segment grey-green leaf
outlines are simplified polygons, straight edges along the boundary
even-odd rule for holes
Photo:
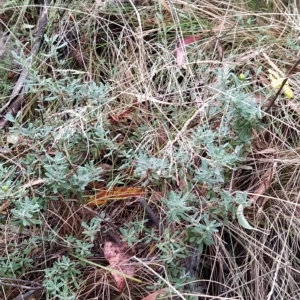
[[[244,208],[245,207],[241,204],[240,204],[237,209],[237,218],[240,225],[244,228],[250,230],[252,230],[268,234],[267,232],[253,227],[251,226],[245,217],[243,212]]]

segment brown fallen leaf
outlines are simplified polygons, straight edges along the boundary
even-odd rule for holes
[[[161,3],[164,9],[165,9],[170,13],[172,13],[168,3],[166,2],[168,1],[162,0]]]
[[[132,197],[144,197],[145,195],[145,190],[141,188],[121,187],[117,187],[112,189],[106,190],[101,190],[94,195],[94,196],[90,197],[87,203],[88,206],[94,206],[101,205],[105,204],[108,200],[117,200],[126,199]]]
[[[5,210],[7,209],[10,204],[10,202],[9,201],[5,201],[0,207],[0,213],[1,213]]]
[[[127,246],[124,242],[119,245],[117,243],[110,241],[105,241],[104,248],[104,255],[105,259],[110,263],[109,267],[114,269],[119,272],[116,273],[112,271],[112,275],[120,292],[124,289],[125,285],[125,282],[126,278],[120,274],[120,272],[128,276],[133,276],[135,271],[135,267],[131,265],[130,266],[129,260],[130,256],[126,250]]]
[[[273,167],[271,168],[265,173],[263,178],[258,188],[253,192],[251,197],[250,199],[252,203],[255,203],[266,191],[270,186],[273,178],[273,176],[276,172],[277,162],[273,162]]]
[[[137,107],[138,103],[137,99],[135,99],[132,104],[130,108],[125,110],[119,114],[117,115],[113,115],[112,113],[109,117],[111,125],[112,124],[119,123],[121,119],[125,117],[127,115],[134,110],[135,107]]]
[[[191,36],[184,38],[183,39],[183,40],[178,43],[178,46],[176,50],[176,59],[178,66],[182,67],[182,68],[186,69],[186,64],[187,62],[185,50],[185,46],[195,42],[199,40],[202,37],[199,35],[194,35],[196,36]]]
[[[167,288],[162,288],[164,289],[161,289],[150,294],[142,299],[143,300],[156,300],[156,298],[159,294],[163,293],[166,289]]]

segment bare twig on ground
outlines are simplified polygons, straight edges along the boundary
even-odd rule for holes
[[[16,300],[25,300],[34,295],[37,291],[36,289],[32,289],[27,292],[23,294],[21,294],[15,298],[13,299]],[[34,299],[32,298],[31,298],[29,299]]]
[[[159,228],[159,232],[161,236],[162,234],[163,229],[161,223],[159,219],[155,214],[151,208],[149,207],[144,199],[145,198],[139,197],[138,200],[139,204],[144,208],[151,221]]]
[[[9,286],[16,287],[29,290],[38,290],[42,288],[43,288],[39,283],[33,282],[26,280],[17,279],[9,278],[0,278],[0,286]],[[31,286],[24,285],[27,284]],[[32,286],[33,284],[37,286]]]

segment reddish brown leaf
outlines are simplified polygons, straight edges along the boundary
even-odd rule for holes
[[[129,260],[130,256],[126,251],[127,246],[123,243],[120,245],[114,242],[110,241],[106,241],[104,245],[104,255],[106,260],[110,263],[109,267],[114,269],[118,271],[118,273],[114,273],[112,270],[112,275],[120,292],[122,291],[125,285],[125,282],[126,278],[120,274],[120,272],[128,276],[133,276],[135,271],[135,267],[131,265],[130,266]]]
[[[163,293],[166,289],[166,288],[162,289],[161,289],[150,294],[142,299],[143,300],[156,300],[156,298],[159,294]]]
[[[100,190],[105,189],[105,186],[99,182],[95,181],[91,181],[93,182],[89,182],[87,186],[88,187],[95,190]],[[101,168],[102,170],[102,165]]]
[[[180,43],[179,41],[178,46],[176,52],[176,58],[178,66],[179,66],[186,69],[186,63],[187,63],[185,51],[185,46],[195,42],[199,40],[202,37],[199,35],[194,35],[196,36],[191,36],[184,38]]]
[[[111,125],[112,124],[119,123],[120,119],[121,119],[133,111],[135,107],[137,107],[138,102],[137,99],[135,99],[132,104],[132,106],[128,109],[124,110],[124,111],[117,115],[115,115],[111,114],[109,117]]]
[[[95,206],[104,204],[105,203],[109,200],[115,200],[126,199],[132,197],[144,197],[145,193],[144,189],[140,188],[122,187],[116,187],[116,188],[108,190],[101,190],[94,195],[94,196],[90,197],[88,202],[87,205],[91,206]]]

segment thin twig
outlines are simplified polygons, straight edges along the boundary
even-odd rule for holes
[[[144,208],[151,221],[159,228],[159,232],[160,236],[161,236],[163,232],[163,228],[161,223],[159,219],[155,214],[151,208],[148,205],[144,199],[145,198],[139,197],[138,200],[139,204]]]
[[[266,108],[265,110],[266,114],[274,104],[276,100],[280,94],[289,77],[293,72],[296,68],[300,62],[300,58],[299,58],[290,69],[287,74],[286,78],[282,81],[281,85],[274,97],[269,103]]]
[[[8,113],[15,116],[19,110],[22,104],[23,100],[23,96],[21,95],[24,85],[24,83],[27,77],[29,72],[29,68],[30,68],[36,55],[40,47],[41,43],[48,20],[48,11],[50,0],[45,0],[43,8],[40,14],[39,21],[38,19],[37,27],[32,49],[31,54],[28,60],[28,64],[22,71],[15,85],[7,104],[0,109],[1,114],[9,105],[10,107]],[[0,129],[4,129],[8,124],[8,119],[3,116],[0,120]]]
[[[17,279],[18,280],[1,278],[0,281],[0,286],[9,286],[21,288],[23,289],[38,290],[42,288],[43,288],[43,286],[37,283],[25,280],[21,280]],[[27,283],[32,285],[33,283],[37,285],[38,286],[29,286],[23,285]]]
[[[16,300],[25,300],[31,296],[38,291],[36,289],[32,289],[23,294],[21,294],[15,298],[13,299]],[[33,299],[32,297],[31,299]]]
[[[46,181],[46,179],[38,179],[36,180],[30,181],[22,186],[23,190],[24,189],[35,186],[35,185],[44,184]]]

